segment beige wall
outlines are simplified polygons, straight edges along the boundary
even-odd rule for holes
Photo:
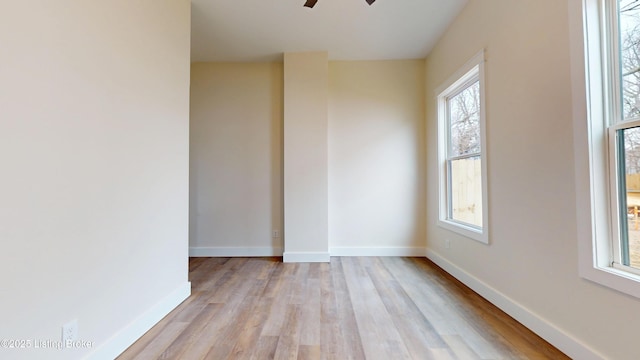
[[[61,324],[77,318],[80,339],[94,342],[94,348],[75,351],[50,349],[12,350],[0,349],[0,358],[41,359],[75,359],[97,350],[106,359],[137,335],[142,326],[169,305],[175,305],[190,292],[187,277],[188,191],[188,137],[190,10],[189,1],[103,1],[39,0],[4,2],[0,14],[0,105],[0,236],[2,247],[0,254],[0,339],[61,340]]]
[[[400,61],[330,61],[329,84],[329,232],[330,245],[334,253],[339,248],[380,248],[382,253],[393,251],[412,251],[404,248],[424,248],[425,224],[424,92],[424,62],[417,60]]]
[[[292,128],[290,143],[301,141],[298,146],[312,145],[313,152],[321,149],[305,135],[294,135],[295,131],[307,132],[328,144],[316,157],[326,156],[327,174],[322,187],[328,195],[321,206],[309,206],[309,190],[303,187],[304,198],[300,206],[327,215],[328,239],[321,243],[337,255],[422,255],[425,244],[425,205],[424,64],[421,60],[401,61],[367,61],[329,62],[324,77],[328,85],[328,100],[313,112],[305,103],[299,107],[305,122],[309,113],[327,113],[328,131],[319,131],[314,123]],[[283,148],[286,141],[283,137],[284,76],[282,63],[193,63],[191,77],[191,210],[190,245],[192,255],[229,256],[281,255],[283,248],[283,226]],[[323,180],[315,173],[320,167],[309,165],[309,149],[292,151],[289,157],[307,170],[292,171],[292,187],[304,185],[303,174],[316,181]],[[327,252],[312,241],[300,243],[309,252]],[[309,84],[304,74],[289,73],[290,80]],[[304,220],[291,220],[290,225],[307,226]],[[272,229],[280,230],[280,239],[271,238]],[[304,210],[291,213],[300,216]]]
[[[324,52],[284,53],[284,204],[285,242],[284,261],[329,261],[328,236],[328,154],[327,150],[328,104],[328,54]]]
[[[428,250],[511,301],[516,313],[524,311],[539,317],[534,321],[548,322],[546,328],[558,330],[577,342],[572,344],[561,339],[556,345],[566,350],[579,343],[610,359],[637,359],[636,338],[636,325],[640,320],[640,301],[581,279],[578,274],[578,255],[575,198],[571,81],[570,77],[568,1],[538,1],[471,0],[465,9],[450,27],[426,61],[427,150],[428,175],[427,240]],[[437,226],[437,129],[435,89],[482,48],[486,48],[486,98],[488,182],[489,190],[490,246],[464,238]],[[444,246],[447,239],[451,240],[451,248]],[[574,354],[574,358],[588,358]]]
[[[272,230],[282,231],[282,136],[283,70],[282,63],[193,63],[191,78],[191,132],[190,245],[192,254],[209,255],[239,255],[246,251],[245,255],[282,255],[282,237],[272,238]]]

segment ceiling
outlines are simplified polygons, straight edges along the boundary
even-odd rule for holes
[[[319,0],[313,9],[302,6],[306,0],[192,0],[192,61],[268,61],[281,60],[283,52],[328,51],[330,60],[361,60],[416,59],[425,57],[450,23],[464,6],[468,0],[378,0],[370,6],[363,0]]]

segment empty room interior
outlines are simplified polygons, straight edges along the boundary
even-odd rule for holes
[[[484,342],[492,332],[479,323],[540,337],[533,345],[497,340],[500,350],[540,344],[574,359],[638,360],[636,325],[640,322],[640,194],[640,109],[640,56],[636,57],[640,33],[640,0],[327,0],[231,1],[215,0],[5,1],[0,14],[0,250],[0,359],[190,358],[187,350],[171,357],[170,346],[190,325],[212,335],[211,348],[192,358],[345,358],[418,358],[433,359],[554,358],[556,353],[496,352]],[[444,314],[464,314],[463,305],[448,304],[436,291],[449,291],[480,305],[471,325],[454,325]],[[253,332],[242,339],[255,353],[237,353],[240,320]],[[324,353],[326,339],[342,344],[342,352]],[[276,326],[297,331],[294,337],[272,335]],[[339,301],[330,312],[325,299],[346,299],[350,313]],[[334,318],[351,322],[335,327],[316,325]],[[347,348],[356,334],[363,346],[351,354]],[[204,347],[197,333],[181,344]],[[229,299],[237,299],[237,313],[225,312]],[[417,329],[420,324],[436,330],[435,339]],[[288,296],[296,306],[273,305]],[[268,324],[256,331],[263,310]],[[229,337],[216,344],[215,333]],[[257,291],[271,301],[261,304]]]

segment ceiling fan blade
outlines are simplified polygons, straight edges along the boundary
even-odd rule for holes
[[[370,5],[372,5],[373,4],[375,0],[366,0],[366,2]]]
[[[307,0],[305,4],[304,3],[304,7],[306,7],[313,8],[317,2],[319,0]],[[371,0],[366,0],[369,1]]]

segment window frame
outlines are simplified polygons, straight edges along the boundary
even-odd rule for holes
[[[621,243],[620,230],[621,218],[620,195],[622,190],[618,174],[618,151],[617,130],[639,126],[640,119],[624,120],[622,109],[619,60],[618,0],[585,0],[571,4],[572,44],[571,52],[574,124],[574,153],[576,161],[576,205],[579,259],[579,273],[581,277],[627,294],[640,298],[640,270],[616,263],[621,258],[620,249]]]
[[[484,67],[485,59],[484,48],[473,57],[440,86],[436,89],[438,129],[439,207],[438,226],[485,244],[489,244],[488,232],[489,228],[487,166],[486,146],[485,86],[485,75]],[[452,219],[450,179],[451,180],[449,162],[461,158],[467,158],[480,156],[481,163],[482,213],[482,227],[477,227],[471,224]],[[449,152],[451,140],[450,133],[449,108],[448,101],[476,83],[479,82],[480,126],[480,152],[476,153],[457,156],[449,156]]]
[[[623,258],[628,256],[629,249],[624,250],[625,242],[627,247],[629,246],[629,238],[623,239],[623,231],[629,231],[623,228],[622,221],[627,222],[626,213],[627,205],[622,206],[622,197],[626,195],[626,186],[624,186],[625,179],[620,179],[621,169],[620,165],[624,162],[619,157],[621,143],[618,133],[621,130],[640,127],[640,119],[623,120],[608,127],[608,163],[610,191],[610,200],[611,234],[609,239],[611,250],[609,262],[613,268],[633,274],[640,275],[640,269],[623,264]]]

